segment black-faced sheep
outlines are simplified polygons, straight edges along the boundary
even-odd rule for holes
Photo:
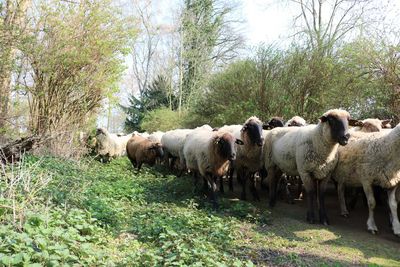
[[[155,142],[148,140],[148,139],[138,135],[134,135],[127,143],[126,148],[127,155],[134,167],[137,167],[138,171],[140,170],[143,163],[150,164],[148,165],[153,166],[157,158],[162,158],[164,153],[163,152],[162,146],[160,142]]]
[[[284,123],[283,118],[279,117],[272,117],[269,122],[263,124],[263,129],[265,130],[269,130],[278,127],[284,127]]]
[[[236,156],[236,152],[235,143],[240,144],[244,143],[240,140],[235,138],[231,133],[224,131],[219,131],[197,130],[199,131],[194,131],[186,137],[186,141],[184,145],[183,153],[186,161],[187,168],[193,171],[198,171],[205,179],[211,188],[211,198],[215,209],[217,206],[217,200],[216,195],[217,187],[215,182],[217,177],[223,176],[226,172],[228,167],[229,161],[235,160]]]
[[[276,187],[277,181],[283,172],[292,176],[300,176],[308,196],[308,201],[307,221],[314,224],[315,218],[314,213],[315,193],[317,192],[319,200],[319,208],[320,222],[324,224],[329,224],[325,209],[324,196],[326,185],[337,162],[337,152],[339,144],[346,145],[350,136],[348,132],[348,120],[350,116],[348,112],[336,109],[330,110],[321,116],[320,121],[317,125],[311,125],[303,127],[286,127],[274,129],[268,132],[265,138],[264,149],[264,163],[268,173],[270,193],[270,206],[274,206],[276,201]]]
[[[251,189],[253,196],[256,200],[260,200],[255,185],[254,174],[262,168],[262,147],[263,143],[262,130],[262,122],[257,117],[253,116],[246,120],[246,122],[242,125],[236,126],[238,125],[225,126],[220,129],[229,131],[238,139],[242,140],[244,144],[237,146],[237,151],[236,160],[232,161],[231,171],[229,177],[229,185],[232,191],[232,170],[235,169],[237,174],[238,181],[241,183],[242,189],[241,199],[246,199],[246,184],[248,179],[252,178],[251,185]]]
[[[392,227],[395,234],[400,236],[400,225],[397,213],[396,188],[400,181],[400,160],[399,156],[400,150],[400,124],[389,132],[365,133],[358,133],[366,136],[359,138],[352,138],[347,146],[339,149],[339,161],[331,177],[338,182],[338,188],[339,200],[343,197],[339,194],[344,190],[339,187],[344,185],[353,186],[362,186],[368,202],[369,210],[369,216],[367,222],[368,230],[373,233],[377,233],[377,228],[374,220],[373,213],[375,206],[375,200],[372,188],[373,185],[378,185],[388,190],[388,199],[392,217]],[[340,200],[341,206],[342,213],[348,213],[345,205],[344,200]]]

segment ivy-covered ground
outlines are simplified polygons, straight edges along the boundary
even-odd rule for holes
[[[371,235],[362,235],[346,230],[307,224],[301,216],[292,216],[290,210],[283,208],[267,211],[265,203],[253,203],[221,198],[219,211],[213,211],[201,191],[194,189],[192,177],[176,177],[160,167],[150,169],[144,167],[140,173],[133,171],[128,159],[122,158],[105,165],[88,159],[77,162],[48,157],[42,159],[28,155],[20,165],[1,170],[0,187],[0,265],[9,266],[202,266],[323,266],[362,265],[400,266],[400,241],[383,241]]]

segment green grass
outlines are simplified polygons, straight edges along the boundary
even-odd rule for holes
[[[255,205],[249,202],[237,201],[221,198],[219,211],[213,211],[205,196],[193,188],[192,177],[176,177],[160,167],[150,169],[144,167],[139,174],[134,171],[126,158],[115,160],[108,164],[87,160],[79,162],[68,161],[50,157],[41,159],[29,156],[19,168],[7,169],[0,182],[0,264],[7,266],[57,266],[61,265],[92,266],[96,265],[113,266],[227,266],[277,265],[286,266],[335,266],[358,265],[400,266],[400,244],[380,243],[337,230],[333,227],[312,226],[276,209],[272,213],[259,204]],[[26,177],[21,179],[11,189],[9,181],[19,177]]]

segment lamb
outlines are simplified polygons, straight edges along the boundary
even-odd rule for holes
[[[233,188],[232,176],[234,168],[236,170],[238,181],[241,183],[242,189],[241,199],[246,200],[246,184],[249,177],[253,178],[251,186],[251,189],[254,199],[259,200],[259,197],[255,185],[254,174],[262,168],[262,147],[263,143],[262,132],[262,122],[257,117],[253,116],[248,118],[243,125],[234,125],[221,127],[221,130],[228,130],[238,139],[242,140],[245,144],[237,146],[237,155],[236,160],[232,161],[232,164],[229,177],[229,184],[231,191]]]
[[[285,123],[284,127],[292,127],[294,126],[299,127],[306,126],[307,124],[305,120],[301,117],[299,116],[295,116],[289,120]]]
[[[187,135],[183,151],[184,157],[188,168],[193,171],[198,171],[205,179],[211,188],[211,198],[215,209],[218,205],[216,195],[217,187],[214,178],[223,176],[226,172],[230,160],[235,160],[236,156],[236,150],[234,144],[244,144],[241,140],[237,139],[230,133],[226,131],[221,131],[197,130]]]
[[[138,167],[137,168],[139,172],[143,163],[150,164],[148,165],[153,166],[157,158],[163,158],[163,151],[161,143],[148,140],[148,139],[138,135],[133,135],[127,143],[126,148],[127,155],[134,167]]]
[[[264,144],[264,161],[265,167],[268,173],[270,193],[270,206],[274,206],[276,202],[276,191],[277,181],[283,172],[292,176],[300,176],[308,196],[307,198],[308,202],[307,221],[311,223],[315,223],[314,208],[315,191],[319,199],[319,215],[320,223],[327,225],[329,221],[325,211],[324,194],[327,183],[337,163],[337,151],[339,145],[343,146],[347,144],[350,136],[348,132],[348,119],[351,117],[347,111],[336,109],[328,111],[321,116],[319,124],[300,127],[286,127],[273,129],[267,133]]]
[[[345,185],[354,186],[362,186],[368,202],[369,210],[369,214],[367,222],[367,227],[370,232],[374,234],[378,231],[374,218],[375,200],[372,189],[372,185],[378,185],[388,190],[388,200],[391,213],[392,223],[392,227],[395,235],[400,236],[400,225],[397,213],[396,188],[400,181],[400,160],[398,156],[400,152],[400,123],[388,133],[383,132],[371,133],[358,133],[366,136],[358,138],[352,138],[347,147],[339,149],[339,160],[332,176],[338,183],[338,192],[341,205],[342,214],[348,214],[344,201],[344,196],[342,187]]]
[[[98,128],[96,132],[97,148],[97,153],[102,157],[107,159],[124,155],[126,152],[125,148],[128,141],[131,138],[132,134],[125,135],[121,136],[117,134],[109,133],[107,129],[103,128]]]

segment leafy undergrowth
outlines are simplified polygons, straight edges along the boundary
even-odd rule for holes
[[[0,264],[8,266],[57,266],[61,265],[92,266],[96,265],[113,266],[247,266],[258,265],[305,266],[326,265],[330,266],[345,265],[378,265],[395,266],[400,264],[399,247],[359,240],[353,236],[348,237],[330,227],[311,226],[282,214],[269,212],[251,203],[221,198],[219,211],[213,211],[205,196],[198,190],[194,190],[192,178],[186,176],[178,178],[160,167],[149,169],[144,167],[140,173],[136,173],[126,158],[115,160],[108,164],[87,160],[76,162],[52,158],[36,158],[29,155],[21,165],[4,170],[0,180]]]

